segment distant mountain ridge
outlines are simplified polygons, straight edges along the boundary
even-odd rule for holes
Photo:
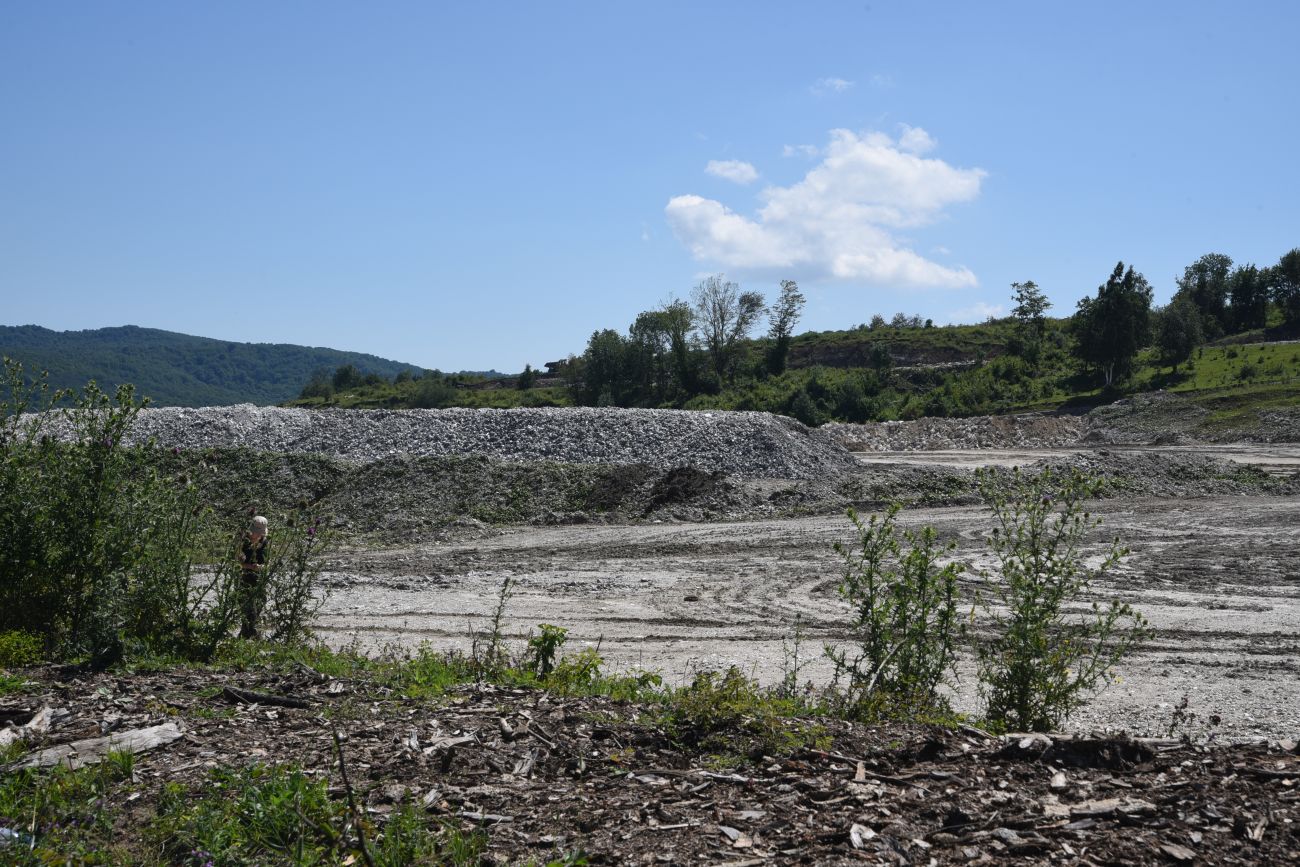
[[[155,406],[215,406],[241,403],[276,404],[296,397],[315,370],[333,371],[349,363],[363,374],[374,373],[390,379],[403,370],[420,371],[421,367],[361,353],[289,344],[232,342],[130,325],[89,330],[57,332],[37,325],[0,326],[0,354],[20,361],[30,378],[47,369],[52,387],[79,389],[92,379],[109,393],[122,383],[134,383],[137,397],[148,396]]]

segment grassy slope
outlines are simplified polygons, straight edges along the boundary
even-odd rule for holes
[[[806,333],[795,338],[790,357],[790,369],[778,377],[743,375],[717,395],[698,395],[684,404],[687,409],[757,410],[791,414],[816,423],[834,419],[861,421],[932,416],[959,416],[1082,408],[1117,397],[1074,371],[1077,364],[1064,350],[1068,343],[1063,320],[1053,320],[1049,330],[1049,345],[1036,371],[1006,353],[1012,330],[1009,322],[912,329],[879,328]],[[1161,364],[1154,350],[1143,351],[1127,391],[1166,390],[1196,397],[1223,424],[1233,424],[1259,409],[1300,406],[1300,343],[1261,343],[1236,345],[1229,341],[1199,349],[1193,359],[1176,370]],[[455,390],[446,405],[489,407],[570,405],[573,397],[563,388],[554,386],[519,391],[507,382],[492,388],[481,382]],[[418,382],[366,386],[336,395],[330,402],[317,399],[291,401],[292,406],[413,407]],[[896,366],[890,371],[875,372],[870,366],[872,349],[886,347]],[[766,342],[752,341],[742,368],[758,368]],[[800,393],[808,394],[801,413],[793,406]]]

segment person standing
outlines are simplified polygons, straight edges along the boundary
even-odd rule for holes
[[[242,623],[239,635],[241,639],[258,639],[258,619],[265,600],[265,583],[263,575],[267,563],[268,533],[268,520],[259,514],[253,518],[240,543],[238,557],[241,570],[239,595]]]

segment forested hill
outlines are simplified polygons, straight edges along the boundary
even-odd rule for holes
[[[297,396],[314,372],[352,364],[361,374],[373,373],[391,379],[402,371],[420,368],[367,354],[289,344],[237,343],[136,326],[60,332],[33,325],[0,327],[0,354],[20,361],[30,377],[48,369],[52,387],[79,388],[92,379],[110,393],[119,383],[134,383],[137,396],[150,396],[153,405],[197,406],[245,403],[276,404]]]

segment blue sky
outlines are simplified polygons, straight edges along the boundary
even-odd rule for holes
[[[369,352],[431,368],[516,370],[581,351],[593,329],[627,326],[638,313],[720,271],[771,298],[781,278],[797,279],[808,297],[804,328],[840,328],[903,310],[944,321],[976,321],[1007,308],[1011,281],[1034,279],[1064,315],[1122,259],[1145,273],[1164,302],[1185,265],[1211,250],[1263,265],[1300,243],[1298,7],[1291,2],[1059,3],[882,2],[738,3],[51,3],[10,1],[0,6],[0,323],[79,329],[131,323],[232,340],[302,343]]]

